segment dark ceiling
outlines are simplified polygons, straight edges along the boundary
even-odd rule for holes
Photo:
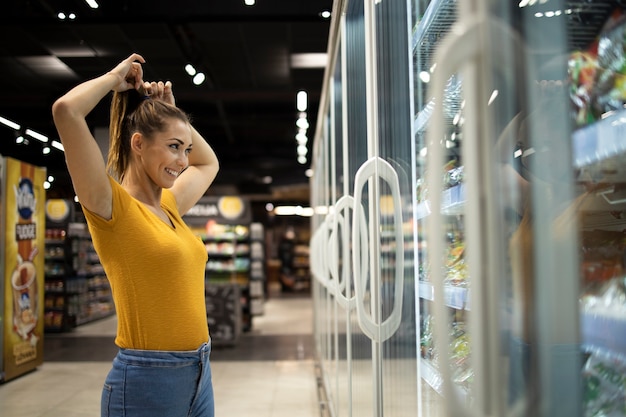
[[[254,6],[246,6],[243,0],[177,0],[173,1],[135,0],[98,0],[100,7],[92,10],[83,0],[14,0],[4,5],[0,20],[0,116],[57,140],[50,112],[53,101],[76,84],[104,73],[133,52],[141,53],[147,61],[144,67],[145,80],[171,80],[178,105],[192,116],[195,126],[214,148],[221,162],[221,169],[214,188],[229,193],[235,192],[258,199],[280,194],[275,191],[294,189],[300,192],[282,194],[286,199],[301,198],[308,181],[305,172],[311,160],[303,165],[297,162],[295,123],[298,113],[295,105],[297,90],[308,91],[309,157],[325,68],[297,68],[292,65],[292,54],[326,52],[330,20],[321,16],[322,11],[331,11],[333,0],[258,0]],[[72,195],[61,151],[54,149],[47,155],[42,154],[42,143],[29,137],[29,145],[15,144],[15,130],[0,124],[0,154],[46,167],[57,178],[48,194],[65,197]],[[104,100],[87,119],[94,129],[108,127],[108,100]],[[189,62],[208,76],[203,85],[195,86],[184,68]],[[57,16],[59,11],[76,14],[76,19],[61,21]],[[269,176],[273,179],[270,185],[263,181]]]

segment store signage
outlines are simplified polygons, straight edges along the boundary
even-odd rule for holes
[[[204,222],[208,217],[222,223],[239,224],[251,221],[251,215],[248,201],[236,196],[222,196],[218,197],[204,197],[184,215],[184,219],[189,223],[193,224],[202,218]]]

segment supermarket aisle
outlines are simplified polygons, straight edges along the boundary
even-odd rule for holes
[[[316,417],[320,416],[313,356],[312,327],[312,302],[309,294],[294,294],[284,295],[272,290],[263,316],[255,317],[252,331],[242,335],[236,347],[215,347],[211,355],[216,404],[216,417],[230,416],[285,417],[289,416]],[[44,364],[37,370],[0,386],[0,415],[9,417],[72,417],[99,416],[99,402],[102,384],[116,350],[113,341],[116,321],[114,317],[80,327],[70,334],[46,335]]]

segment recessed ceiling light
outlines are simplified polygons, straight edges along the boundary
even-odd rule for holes
[[[199,85],[203,83],[204,82],[206,77],[205,76],[203,73],[199,72],[193,78],[193,82],[195,85]]]

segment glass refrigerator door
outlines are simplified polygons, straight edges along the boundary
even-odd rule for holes
[[[416,169],[418,235],[426,256],[420,257],[421,379],[440,394],[445,415],[578,416],[626,416],[626,293],[624,277],[624,159],[626,152],[623,137],[626,64],[624,47],[626,28],[620,1],[502,1],[460,2],[436,0],[414,2],[414,74]],[[440,415],[427,409],[425,415]]]

